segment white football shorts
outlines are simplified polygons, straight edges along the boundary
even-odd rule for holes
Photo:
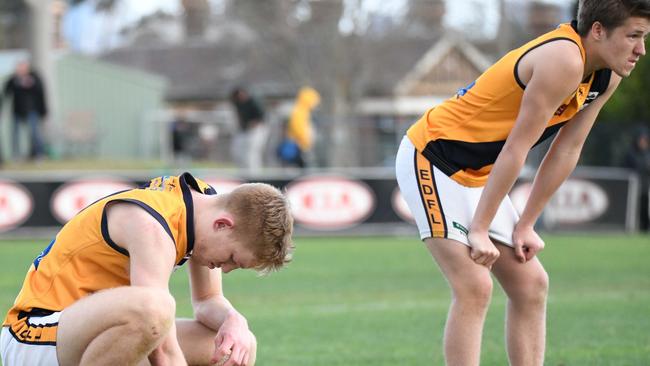
[[[434,166],[422,154],[417,151],[411,141],[405,136],[402,140],[396,158],[396,174],[401,193],[415,219],[422,240],[430,237],[454,239],[468,246],[467,233],[484,187],[466,187],[453,180]],[[488,232],[492,239],[512,247],[512,234],[519,217],[509,197],[507,195],[500,205]]]
[[[51,339],[56,333],[50,330],[57,328],[60,315],[60,311],[52,314],[44,316],[29,316],[25,318],[20,333],[26,332],[42,334],[42,336],[30,337],[34,341],[28,341],[24,339],[20,342],[21,334],[14,335],[9,326],[3,326],[0,335],[0,354],[3,366],[17,366],[21,365],[40,366],[58,366],[55,339]],[[43,332],[44,329],[48,329],[48,332]]]

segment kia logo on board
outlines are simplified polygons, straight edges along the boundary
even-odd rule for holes
[[[393,192],[392,197],[392,204],[393,208],[400,218],[405,221],[411,223],[415,223],[415,220],[409,208],[407,203],[403,197],[399,188],[400,187],[396,187]]]
[[[88,179],[65,184],[52,195],[51,208],[54,216],[59,222],[64,223],[68,221],[84,208],[98,200],[116,192],[136,188],[131,184],[119,181],[104,179]]]
[[[589,181],[576,179],[571,179],[564,182],[554,194],[544,210],[544,220],[548,225],[559,224],[573,224],[589,222],[596,219],[606,212],[609,206],[609,200],[607,195],[603,189],[596,184]],[[521,213],[529,196],[532,185],[531,183],[525,183],[516,187],[510,195],[513,202],[517,210]]]
[[[33,208],[33,199],[28,191],[20,185],[6,180],[0,180],[0,232],[11,230],[24,222],[31,215]]]
[[[552,222],[565,223],[579,223],[591,221],[601,216],[607,209],[609,205],[609,201],[607,195],[602,188],[591,182],[584,180],[570,180],[563,183],[551,199],[545,212],[546,218]]]
[[[287,188],[287,195],[292,207],[292,212],[296,221],[305,227],[324,230],[335,230],[350,227],[362,222],[371,214],[375,204],[375,198],[373,192],[363,182],[337,177],[309,177],[289,184]]]

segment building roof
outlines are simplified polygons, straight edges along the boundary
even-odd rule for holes
[[[470,43],[459,37],[455,37],[450,34],[446,34],[435,43],[405,75],[397,84],[394,90],[395,94],[402,95],[432,95],[450,93],[457,90],[459,86],[465,85],[475,79],[493,63],[475,47]]]
[[[223,41],[216,43],[193,41],[185,44],[126,47],[110,51],[102,56],[102,60],[162,75],[169,81],[166,96],[169,101],[196,101],[225,99],[236,85],[250,86],[256,94],[279,98],[292,96],[298,88],[308,82],[315,86],[330,85],[335,73],[344,70],[344,77],[355,78],[354,88],[364,97],[388,97],[398,95],[448,94],[453,90],[474,78],[489,65],[489,61],[477,48],[459,38],[444,35],[433,39],[393,37],[385,39],[366,39],[336,55],[331,54],[331,48],[304,42],[296,46],[301,59],[295,61],[309,64],[300,66],[300,70],[293,70],[291,64],[281,57],[282,49],[265,48],[258,42],[247,42]]]
[[[255,60],[254,50],[247,49],[226,44],[216,45],[198,43],[172,46],[125,48],[114,50],[102,56],[102,60],[159,74],[168,80],[169,86],[166,96],[168,100],[194,100],[221,99],[227,97],[234,86],[254,82],[258,87],[268,84],[265,88],[277,87],[279,91],[286,88],[284,79],[276,70],[272,70]]]

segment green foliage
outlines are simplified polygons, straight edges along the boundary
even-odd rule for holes
[[[267,366],[321,366],[442,365],[442,334],[450,297],[447,285],[424,246],[417,239],[381,238],[298,238],[295,259],[286,270],[260,278],[250,271],[236,271],[223,277],[226,295],[246,317],[259,342],[258,363]],[[646,365],[650,354],[650,268],[647,264],[650,253],[650,238],[646,236],[607,235],[562,237],[545,235],[547,246],[540,256],[549,274],[551,283],[548,308],[548,331],[546,365],[601,365],[605,366]],[[47,239],[36,242],[0,242],[0,307],[3,311],[11,305],[31,261],[47,245]],[[507,365],[503,335],[505,296],[496,285],[484,332],[482,366]],[[172,276],[171,289],[176,296],[179,316],[192,316],[186,272],[180,269]]]
[[[642,57],[630,76],[623,80],[614,94],[602,109],[586,143],[583,149],[581,164],[605,166],[619,166],[625,152],[631,145],[637,131],[640,126],[650,127],[650,89],[647,84],[650,80],[650,57]]]
[[[647,85],[650,81],[650,57],[642,57],[629,77],[623,79],[616,92],[603,108],[598,119],[603,122],[615,122],[620,126],[643,121],[650,125],[650,90]]]

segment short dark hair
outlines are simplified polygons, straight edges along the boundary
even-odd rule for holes
[[[613,29],[621,25],[630,17],[642,17],[650,20],[650,0],[579,0],[577,15],[577,25],[578,33],[582,36],[587,35],[593,24],[598,21],[607,29]]]
[[[231,91],[230,95],[231,101],[236,102],[239,100],[239,97],[242,92],[246,92],[244,88],[240,86],[235,86]]]

